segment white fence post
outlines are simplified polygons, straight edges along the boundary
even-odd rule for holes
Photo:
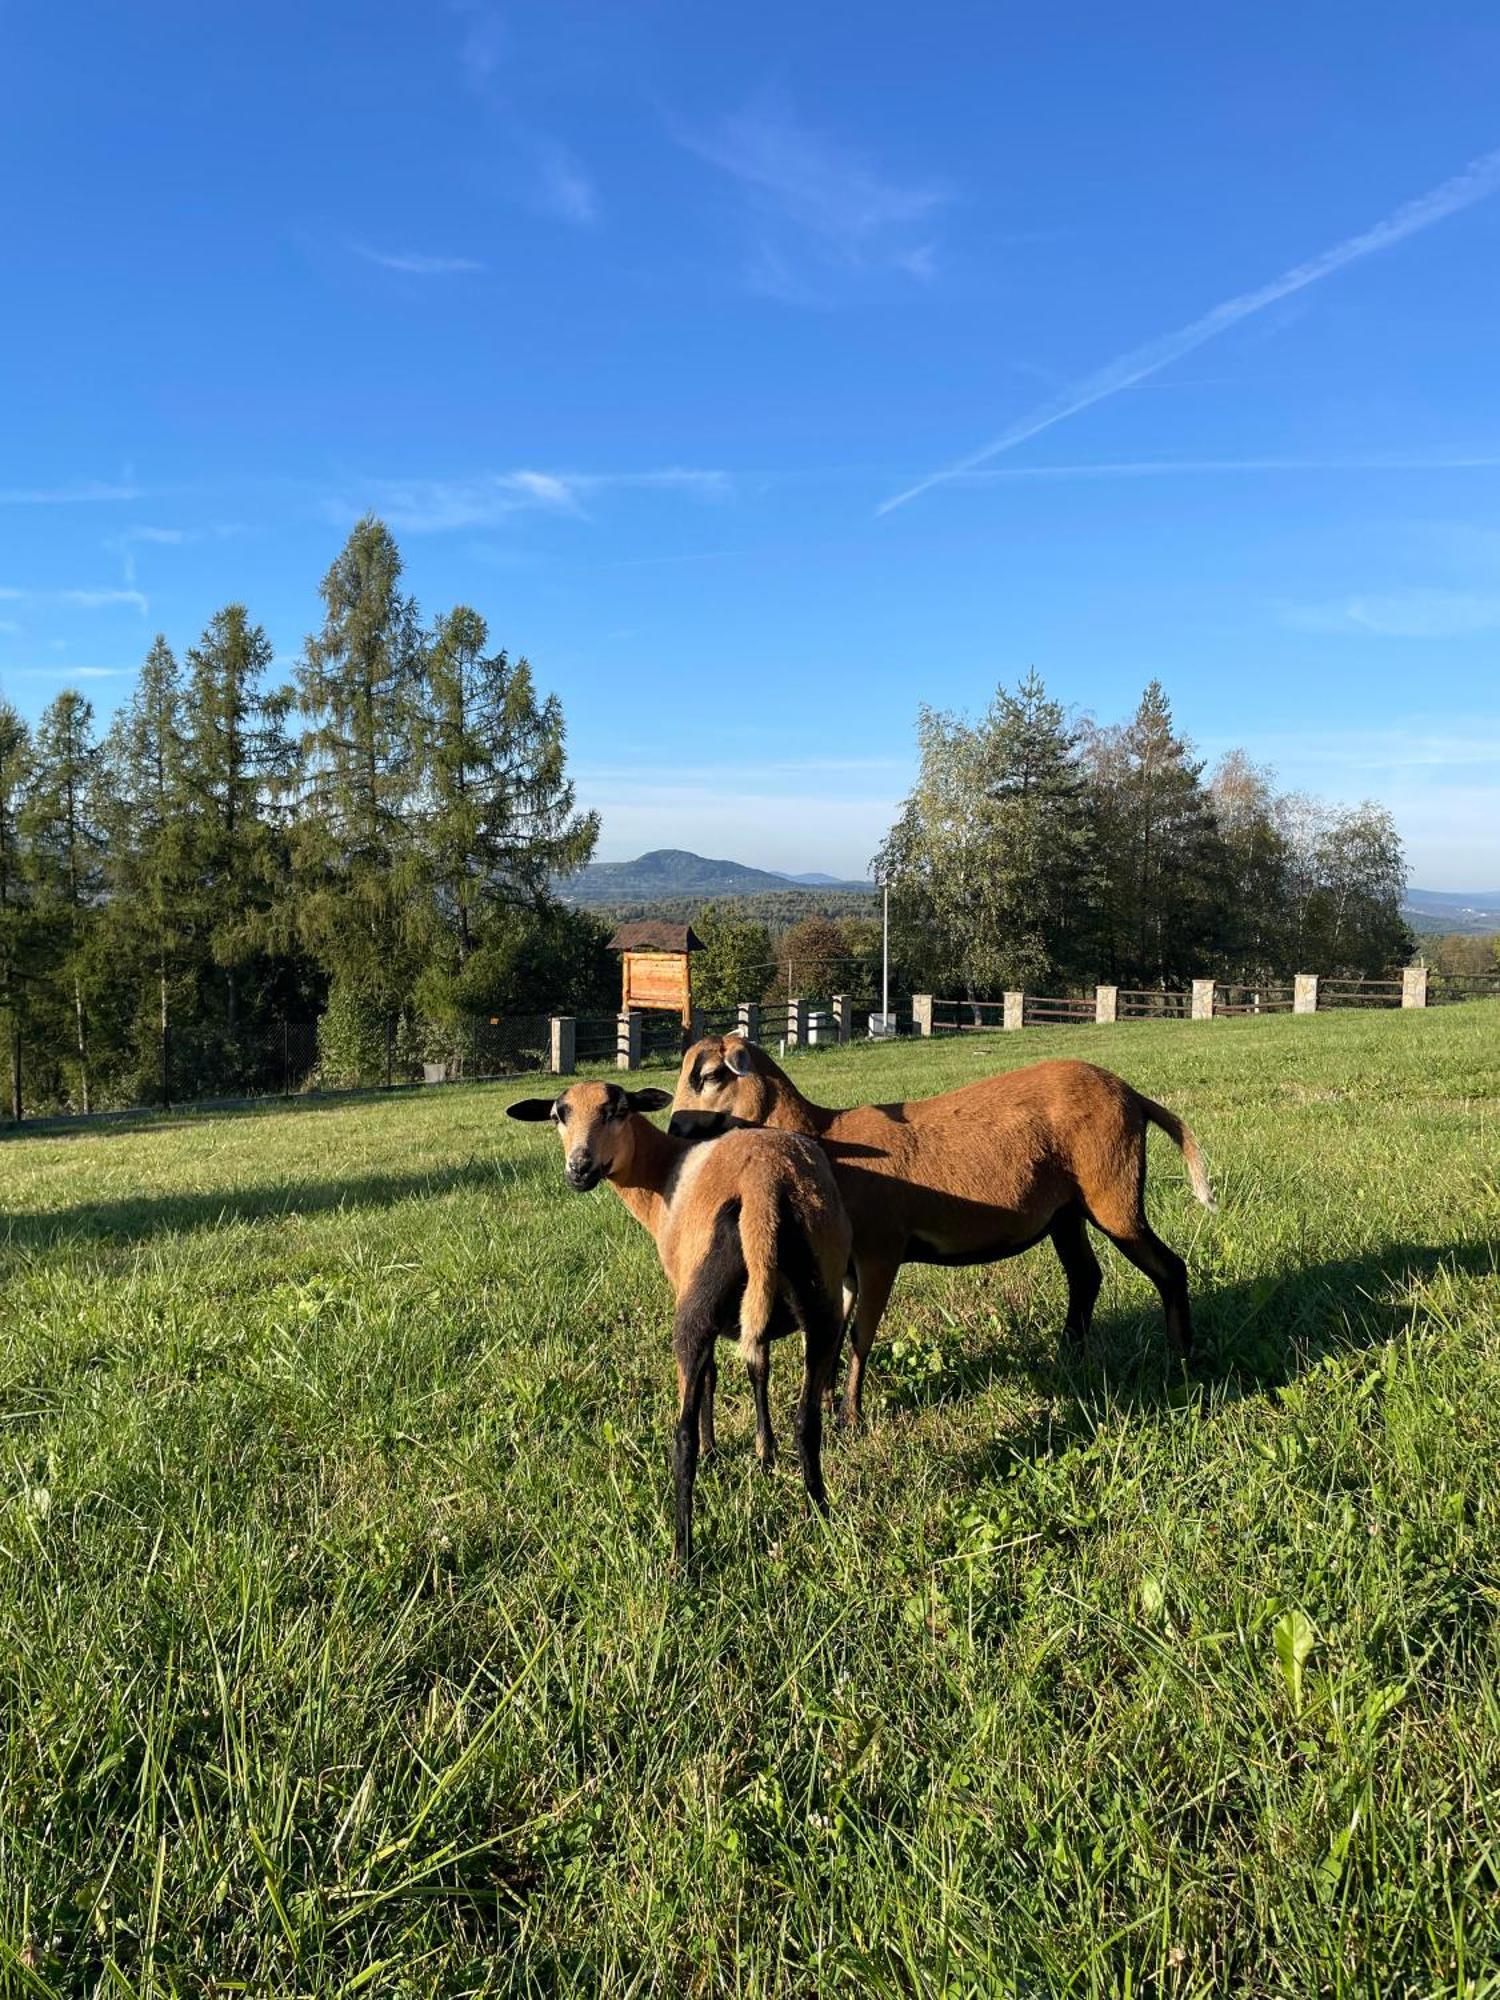
[[[642,1014],[635,1010],[621,1012],[618,1017],[616,1068],[632,1070],[640,1069],[642,1056]]]
[[[832,998],[832,1007],[836,1029],[837,1040],[840,1045],[848,1044],[852,1037],[852,1000],[849,994],[835,994]]]
[[[916,1032],[923,1037],[931,1037],[933,1033],[933,996],[929,994],[914,994],[912,999],[913,1025]]]
[[[1293,1010],[1295,1014],[1316,1014],[1318,1003],[1318,974],[1297,973],[1294,977],[1294,989]]]
[[[788,1047],[799,1047],[805,1045],[807,1040],[807,1002],[805,998],[790,998],[788,1004],[787,1038]]]
[[[1212,979],[1194,979],[1191,984],[1191,1018],[1195,1020],[1212,1019],[1214,1008],[1214,995],[1216,982]]]
[[[574,1017],[550,1017],[550,1066],[552,1074],[567,1075],[574,1072],[576,1061],[576,1021]]]
[[[761,1033],[761,1002],[743,1000],[737,1003],[737,1021],[736,1032],[747,1041],[759,1042]]]
[[[1115,1024],[1118,1017],[1118,987],[1114,985],[1097,985],[1095,991],[1095,1021],[1100,1024]]]
[[[1020,991],[1006,990],[1003,997],[1003,1027],[1007,1030],[1020,1029],[1024,1023],[1024,993]]]
[[[1404,968],[1402,975],[1402,991],[1401,1002],[1402,1008],[1425,1008],[1428,1004],[1428,986],[1429,970],[1425,965]]]

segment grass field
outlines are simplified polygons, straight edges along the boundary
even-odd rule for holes
[[[1110,1250],[1090,1361],[1071,1373],[1055,1360],[1063,1288],[1048,1249],[988,1270],[907,1272],[875,1355],[867,1431],[829,1447],[830,1523],[806,1517],[792,1453],[766,1478],[754,1466],[748,1391],[725,1349],[718,1463],[699,1480],[699,1565],[686,1583],[669,1569],[670,1308],[650,1243],[610,1193],[569,1194],[554,1137],[500,1116],[532,1083],[157,1121],[0,1141],[0,1994],[25,1994],[1473,1994],[1500,1992],[1500,1252],[1500,1006],[1090,1029],[807,1055],[797,1079],[827,1102],[917,1094],[1058,1051],[1100,1059],[1189,1117],[1207,1148],[1222,1210],[1193,1206],[1174,1149],[1153,1138],[1153,1220],[1189,1260],[1204,1358],[1189,1379],[1167,1367],[1154,1293]],[[797,1370],[784,1349],[774,1387],[784,1443]]]

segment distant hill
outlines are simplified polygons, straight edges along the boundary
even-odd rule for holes
[[[595,862],[557,887],[562,901],[578,906],[619,908],[626,905],[652,905],[668,901],[695,901],[815,890],[821,896],[871,894],[871,883],[844,881],[825,875],[788,876],[724,859],[707,858],[685,850],[654,850],[628,862]]]
[[[1426,933],[1458,933],[1481,934],[1500,931],[1500,890],[1485,892],[1440,892],[1411,888],[1405,899],[1404,912],[1414,929]]]

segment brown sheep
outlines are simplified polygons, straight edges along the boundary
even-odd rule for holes
[[[822,1404],[836,1371],[843,1321],[839,1298],[851,1257],[851,1230],[828,1162],[819,1146],[790,1133],[738,1130],[695,1144],[656,1129],[643,1114],[671,1103],[667,1091],[651,1088],[628,1092],[612,1082],[576,1083],[556,1098],[512,1102],[507,1115],[527,1123],[551,1119],[562,1141],[567,1184],[585,1192],[606,1178],[637,1221],[650,1231],[677,1301],[673,1344],[678,1368],[679,1414],[675,1435],[675,1548],[679,1561],[691,1556],[693,1495],[700,1445],[711,1448],[715,1339],[735,1334],[754,1389],[758,1452],[767,1466],[775,1453],[769,1414],[769,1342],[800,1327],[804,1335],[804,1386],[797,1414],[798,1447],[806,1492],[818,1511],[827,1511],[821,1463]]]
[[[1147,1127],[1155,1123],[1183,1150],[1195,1196],[1211,1208],[1213,1197],[1197,1142],[1180,1119],[1106,1070],[1078,1061],[1047,1061],[987,1078],[925,1100],[841,1110],[812,1105],[764,1050],[736,1034],[697,1041],[683,1058],[670,1130],[747,1124],[816,1135],[829,1157],[851,1222],[858,1287],[844,1404],[845,1420],[858,1422],[865,1363],[899,1268],[905,1261],[971,1266],[1010,1257],[1050,1235],[1068,1280],[1065,1341],[1079,1347],[1087,1335],[1102,1276],[1084,1225],[1089,1220],[1153,1281],[1162,1299],[1169,1339],[1183,1358],[1190,1352],[1192,1335],[1186,1267],[1151,1228],[1144,1205]]]

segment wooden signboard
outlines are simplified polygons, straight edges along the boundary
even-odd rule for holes
[[[667,1009],[679,1012],[685,1026],[691,1023],[691,986],[690,961],[686,952],[627,951],[623,954],[622,1011],[638,1009]]]
[[[689,925],[647,920],[620,925],[608,947],[622,953],[622,1011],[669,1010],[679,1013],[685,1028],[691,1028],[692,1012],[690,954],[704,947]]]

